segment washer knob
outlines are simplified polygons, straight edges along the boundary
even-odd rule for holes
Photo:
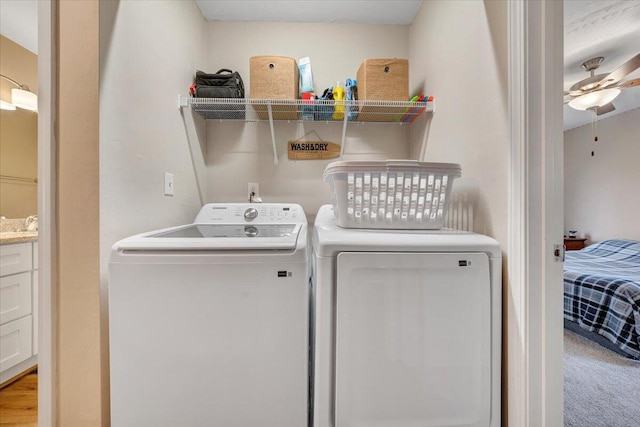
[[[257,209],[253,208],[249,208],[245,210],[244,215],[245,219],[249,221],[253,220],[254,219],[258,216],[258,212]]]

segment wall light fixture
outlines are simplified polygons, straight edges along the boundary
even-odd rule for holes
[[[0,77],[14,84],[18,88],[13,88],[11,92],[12,96],[11,103],[0,100],[0,109],[11,110],[18,108],[24,109],[37,112],[38,104],[37,95],[30,91],[27,85],[23,85],[4,75],[0,74]]]

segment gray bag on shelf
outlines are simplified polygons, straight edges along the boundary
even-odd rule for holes
[[[239,73],[228,69],[220,69],[216,73],[212,74],[199,71],[196,72],[196,82],[195,96],[206,98],[244,98],[245,94],[243,82]]]
[[[195,92],[194,96],[197,98],[219,98],[244,99],[245,93],[243,81],[239,73],[228,69],[221,69],[214,73],[207,73],[200,71],[196,71],[195,88]],[[245,104],[221,104],[209,105],[203,104],[198,108],[198,112],[207,118],[218,119],[239,119],[243,120],[245,117]]]

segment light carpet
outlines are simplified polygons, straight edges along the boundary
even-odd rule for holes
[[[640,362],[627,359],[583,337],[565,329],[564,334],[564,409],[565,427],[640,427]]]

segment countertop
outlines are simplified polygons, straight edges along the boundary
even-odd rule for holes
[[[34,242],[38,240],[38,232],[17,232],[0,232],[0,244],[20,243],[25,242]]]

